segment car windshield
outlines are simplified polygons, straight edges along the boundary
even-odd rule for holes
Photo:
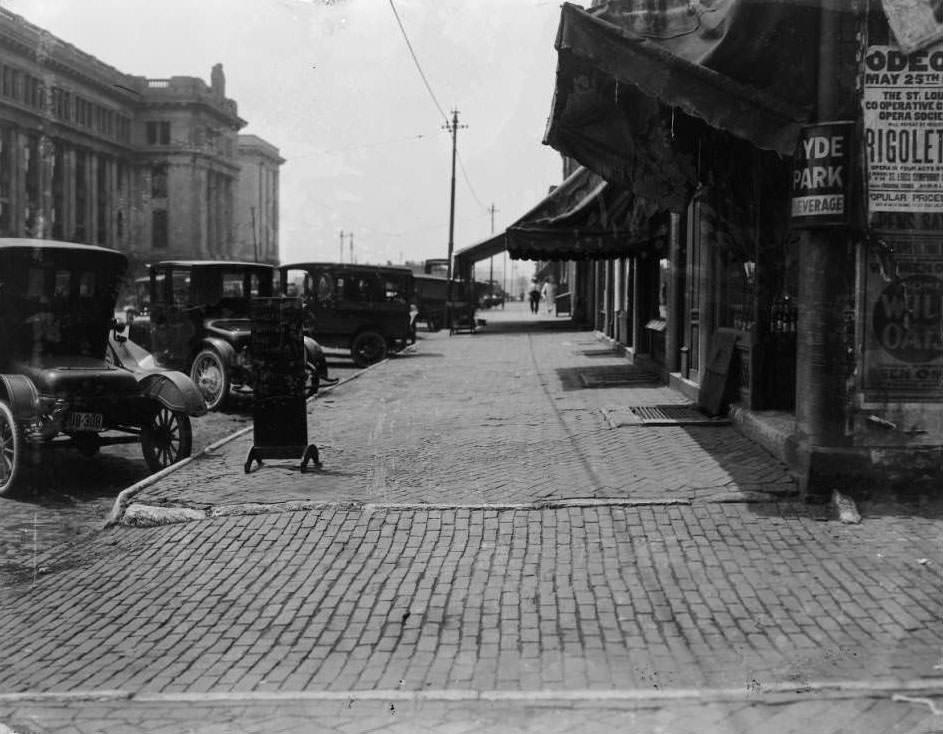
[[[248,316],[252,297],[272,295],[271,275],[265,271],[230,269],[215,267],[194,267],[190,269],[174,269],[167,274],[172,305],[183,308],[203,308],[211,315],[243,318]],[[158,284],[158,293],[165,293],[166,285]],[[159,274],[157,279],[163,279],[164,274]]]
[[[8,345],[9,357],[23,359],[52,355],[101,356],[104,351],[107,330],[112,320],[119,274],[111,268],[94,268],[87,257],[80,263],[76,257],[60,263],[49,259],[41,262],[23,262],[23,258],[11,257],[0,275],[0,297],[2,301],[2,315],[0,321],[3,342]]]

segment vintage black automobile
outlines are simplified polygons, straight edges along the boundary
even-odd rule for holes
[[[210,411],[222,407],[232,391],[250,391],[254,381],[253,364],[249,350],[251,335],[251,305],[253,297],[272,297],[274,269],[271,265],[250,262],[178,260],[159,262],[150,266],[150,305],[147,340],[157,364],[187,372],[203,396]],[[306,395],[315,395],[321,381],[328,379],[326,360],[318,343],[312,338],[305,336],[307,368]],[[131,331],[140,339],[145,339],[132,322]]]
[[[145,353],[128,343],[114,317],[118,284],[128,262],[123,254],[103,247],[32,239],[0,239],[0,495],[14,490],[26,451],[56,446],[72,446],[91,456],[102,446],[140,441],[148,467],[154,472],[190,455],[192,440],[190,416],[205,414],[206,404],[187,375],[153,367]]]
[[[296,263],[279,266],[279,281],[282,294],[302,297],[305,307],[306,331],[325,347],[348,349],[355,365],[364,367],[383,360],[390,351],[397,351],[415,341],[415,308],[413,272],[405,267],[326,263]]]

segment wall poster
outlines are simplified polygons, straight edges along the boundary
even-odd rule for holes
[[[943,212],[943,45],[937,45],[908,55],[891,46],[869,46],[865,58],[863,93],[864,140],[868,174],[868,207],[872,225],[880,227],[883,221],[894,222],[895,216],[885,217],[886,213]]]
[[[943,242],[940,237],[910,237],[888,243],[894,254],[882,260],[875,251],[868,253],[865,302],[866,312],[866,329],[864,359],[864,388],[874,399],[925,400],[939,400],[943,395]]]
[[[869,46],[864,60],[863,83],[864,152],[867,167],[868,217],[873,236],[885,243],[884,251],[869,247],[865,275],[863,389],[870,399],[910,401],[940,400],[943,396],[943,44],[906,54],[895,46]]]

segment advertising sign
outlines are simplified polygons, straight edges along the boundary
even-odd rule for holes
[[[303,339],[303,314],[301,301],[296,298],[253,298],[251,306],[251,336],[250,347],[254,376],[253,426],[254,444],[246,460],[245,473],[249,472],[254,461],[261,465],[263,459],[302,458],[302,471],[311,458],[319,466],[317,447],[307,443],[307,421],[305,387],[305,349]]]
[[[869,46],[865,57],[863,87],[864,146],[868,171],[868,209],[871,226],[881,229],[943,230],[943,174],[943,45],[938,45],[908,54],[893,46]]]
[[[851,164],[854,149],[852,141],[854,122],[830,122],[805,126],[801,131],[794,159],[791,214],[793,225],[808,226],[849,225],[850,206]]]
[[[943,244],[938,237],[910,237],[905,240],[888,243],[894,252],[883,263],[875,252],[869,253],[866,287],[866,334],[864,356],[864,389],[875,398],[938,400],[943,396]]]

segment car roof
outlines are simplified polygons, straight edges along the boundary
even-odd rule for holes
[[[304,269],[313,267],[322,268],[342,269],[366,272],[383,272],[399,274],[414,274],[410,268],[403,266],[392,266],[361,264],[322,262],[296,262],[284,264],[278,266],[279,270],[288,269]]]
[[[92,252],[115,255],[125,258],[124,252],[96,245],[37,238],[0,238],[0,249],[34,249],[38,248],[49,249],[69,250],[79,252]]]
[[[446,276],[430,274],[414,274],[414,278],[418,280],[432,281],[439,282],[448,282],[448,278]],[[453,278],[453,282],[458,280]]]
[[[263,269],[274,269],[274,266],[268,263],[264,263],[245,261],[219,260],[166,260],[152,263],[148,267],[180,267],[203,266],[228,267],[249,267]]]

